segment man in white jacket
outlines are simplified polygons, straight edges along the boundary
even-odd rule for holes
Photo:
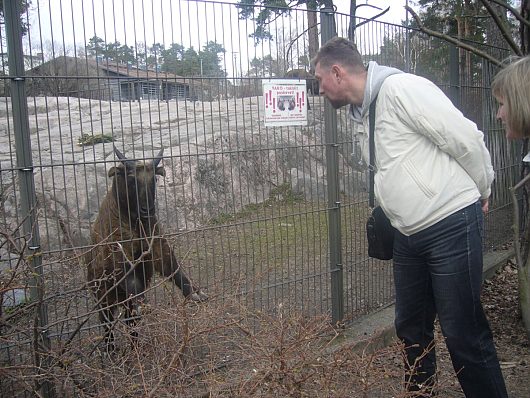
[[[437,314],[459,381],[467,398],[508,397],[494,345],[491,331],[480,301],[483,259],[482,247],[483,213],[488,211],[488,200],[494,175],[490,157],[481,133],[475,124],[463,116],[438,87],[426,79],[372,62],[366,68],[354,44],[344,38],[334,38],[325,44],[314,59],[315,75],[320,84],[320,94],[325,96],[335,108],[350,105],[350,115],[356,123],[364,159],[368,160],[368,113],[371,102],[376,100],[375,121],[375,197],[395,228],[393,264],[396,299],[395,327],[398,337],[405,343],[407,355],[407,388],[412,391],[423,391],[427,394],[435,383],[436,359],[433,345],[434,323]]]

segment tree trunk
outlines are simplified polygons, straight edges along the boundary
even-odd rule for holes
[[[530,263],[530,257],[527,257],[524,266],[518,268],[519,300],[523,322],[527,335],[530,339],[530,275],[529,271]]]
[[[308,11],[307,15],[308,21],[308,33],[309,49],[308,47],[309,55],[309,59],[312,60],[316,55],[318,51],[319,47],[318,22],[317,12],[310,12],[317,9],[315,1],[308,1],[307,6]],[[310,62],[310,73],[314,74],[313,66]]]
[[[493,51],[494,56],[499,59],[503,59],[506,55],[502,49],[506,47],[506,42],[501,32],[493,19],[490,18],[485,21],[486,36],[487,38],[487,43],[494,47],[491,51]],[[504,24],[508,26],[507,10],[503,7],[492,2],[491,6]]]
[[[522,23],[521,22],[520,27],[521,49],[523,54],[530,54],[530,28]],[[526,21],[530,21],[530,0],[521,0],[521,14]]]
[[[514,207],[514,225],[515,239],[514,243],[518,275],[518,282],[519,304],[524,326],[528,337],[530,338],[530,275],[529,271],[530,267],[530,228],[528,214],[529,205],[528,196],[528,187],[530,176],[525,168],[522,173],[526,175],[521,181],[512,188],[512,200]],[[522,196],[523,210],[519,212],[519,201],[517,197],[517,190],[521,188]],[[522,235],[520,232],[519,227],[523,225],[525,228]]]
[[[519,300],[523,322],[527,335],[530,339],[530,216],[529,212],[530,208],[530,189],[529,183],[523,184],[523,200],[527,203],[522,213],[525,221],[525,226],[524,237],[515,236],[515,239],[521,239],[523,248],[522,259],[518,259],[518,270]],[[528,55],[530,52],[530,29],[521,22],[519,30],[521,41],[521,49],[523,54]],[[530,21],[530,0],[522,0],[521,5],[521,14],[525,20]],[[523,146],[523,155],[527,153],[528,149],[528,139]],[[523,174],[528,175],[530,172],[523,162]]]
[[[348,30],[348,37],[350,41],[355,42],[355,38],[356,18],[356,8],[357,10],[356,0],[351,0],[350,5],[350,22]]]

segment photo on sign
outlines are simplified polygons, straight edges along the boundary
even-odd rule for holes
[[[291,111],[295,109],[296,105],[295,97],[293,96],[287,96],[283,95],[285,96],[279,96],[278,99],[278,108],[281,112],[286,110]]]

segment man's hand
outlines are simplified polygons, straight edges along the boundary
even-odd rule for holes
[[[489,210],[489,198],[485,199],[481,199],[481,205],[483,213],[486,215]]]

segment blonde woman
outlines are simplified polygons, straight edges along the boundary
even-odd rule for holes
[[[503,123],[505,127],[506,138],[510,140],[530,138],[530,55],[521,58],[517,59],[506,66],[496,76],[492,84],[492,93],[499,103],[497,116]]]
[[[502,69],[496,76],[492,84],[492,90],[493,96],[497,99],[499,106],[497,113],[497,118],[501,120],[505,127],[505,132],[507,140],[518,140],[530,138],[530,54],[525,57],[517,58]],[[521,296],[520,304],[523,322],[528,336],[530,336],[530,298],[527,294]],[[530,188],[529,183],[530,175],[527,167],[523,171],[526,176],[513,188],[516,190],[524,186],[528,189]],[[528,287],[526,278],[519,278],[520,288],[523,290]],[[528,165],[530,162],[530,152],[524,156],[523,161]],[[517,261],[519,263],[523,262],[519,255]]]

